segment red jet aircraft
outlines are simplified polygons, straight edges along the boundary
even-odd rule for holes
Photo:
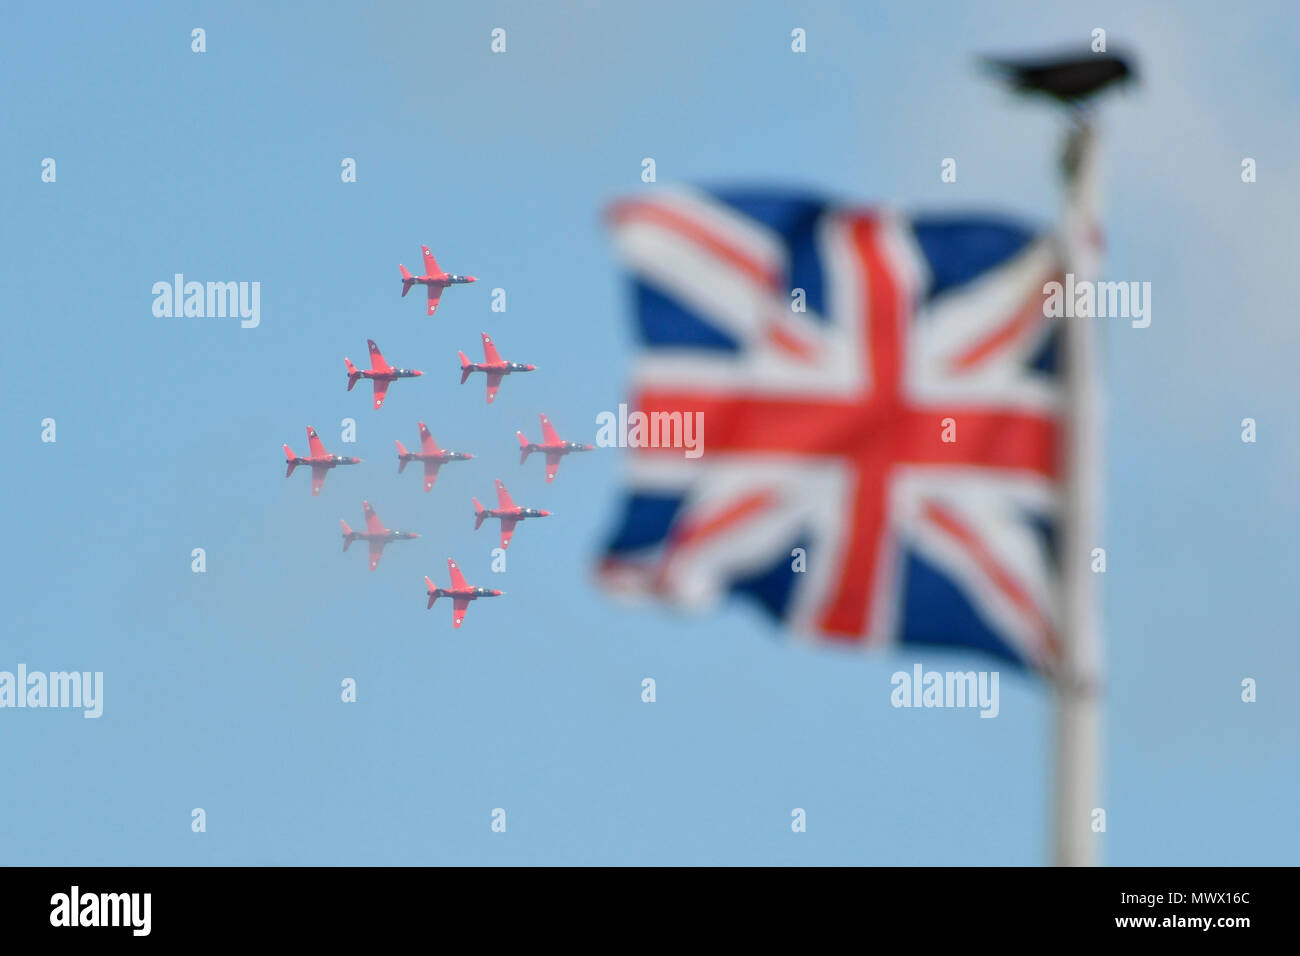
[[[473,372],[482,371],[486,373],[487,403],[493,403],[503,376],[516,372],[527,372],[535,370],[535,365],[504,361],[487,333],[481,333],[485,359],[484,363],[472,363],[463,352],[458,352],[461,364],[461,384],[465,383]]]
[[[414,276],[403,266],[399,264],[403,282],[402,293],[404,298],[415,284],[427,285],[427,313],[430,317],[435,314],[442,291],[451,285],[476,282],[476,277],[446,273],[442,271],[428,247],[421,246],[426,275]]]
[[[424,465],[425,492],[430,491],[434,485],[440,465],[448,461],[473,459],[473,454],[440,449],[424,422],[418,422],[422,451],[417,453],[410,453],[399,440],[395,442],[399,457],[399,474],[403,471],[406,465],[412,461],[422,461]]]
[[[521,465],[525,462],[531,452],[544,452],[546,460],[546,482],[551,482],[555,477],[561,458],[569,453],[593,450],[593,445],[562,440],[545,414],[540,414],[540,419],[544,439],[543,443],[530,443],[521,431],[516,432],[521,448]]]
[[[507,548],[517,523],[529,517],[545,517],[550,515],[549,511],[520,507],[515,504],[503,483],[499,479],[495,481],[499,508],[485,510],[477,498],[472,498],[476,516],[475,531],[480,527],[485,519],[494,517],[500,519],[500,545],[502,549]]]
[[[351,391],[358,381],[364,378],[374,380],[374,409],[382,408],[389,385],[397,379],[422,376],[422,371],[394,368],[387,363],[373,340],[368,340],[371,368],[367,370],[358,370],[347,357],[345,361],[348,374],[348,383],[347,390]]]
[[[460,628],[470,602],[479,598],[500,596],[504,594],[501,590],[469,586],[453,558],[448,558],[448,567],[452,587],[443,589],[436,586],[427,575],[424,579],[426,584],[428,600],[426,608],[430,610],[438,597],[446,596],[453,598],[453,627]]]
[[[309,425],[306,429],[310,448],[310,457],[305,458],[296,456],[287,444],[283,446],[286,457],[287,466],[286,477],[290,477],[297,465],[310,465],[312,472],[311,492],[313,496],[318,495],[323,487],[323,483],[330,469],[340,465],[360,464],[361,458],[331,455],[327,452],[315,429]]]
[[[343,551],[347,551],[350,544],[355,540],[365,540],[369,543],[370,571],[374,570],[380,562],[384,546],[392,541],[414,539],[420,537],[417,533],[392,530],[385,528],[368,501],[363,501],[363,508],[366,524],[366,532],[354,532],[345,521],[340,520],[343,534]]]

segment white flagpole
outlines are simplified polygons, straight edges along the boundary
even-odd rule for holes
[[[1100,414],[1099,391],[1094,385],[1094,317],[1061,317],[1067,416],[1067,451],[1062,534],[1063,658],[1055,689],[1055,787],[1053,813],[1054,863],[1059,866],[1095,866],[1100,835],[1094,832],[1093,812],[1099,808],[1100,735],[1101,729],[1100,651],[1096,628],[1091,550],[1098,545],[1096,523],[1101,454],[1097,428]],[[1099,265],[1098,189],[1095,132],[1083,113],[1076,116],[1066,146],[1066,193],[1062,230],[1064,268],[1078,279],[1094,279]]]

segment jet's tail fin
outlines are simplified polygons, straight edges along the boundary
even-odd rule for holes
[[[343,538],[343,551],[347,551],[349,546],[353,539],[354,532],[344,520],[340,519],[340,523],[342,528]]]
[[[520,463],[525,463],[531,451],[528,441],[521,430],[516,432],[517,436],[519,440],[521,448]]]
[[[399,268],[403,279],[402,297],[406,296],[414,285],[414,278],[404,265],[399,264]]]
[[[458,354],[461,365],[461,376],[460,383],[464,384],[472,373],[471,362],[462,350]]]
[[[361,376],[359,371],[348,358],[345,358],[345,363],[348,374],[348,383],[347,390],[352,390]]]
[[[297,462],[295,461],[296,457],[288,445],[286,443],[283,447],[285,453],[287,466],[286,477],[291,476],[296,466]]]
[[[432,581],[428,576],[424,577],[428,594],[426,609],[431,609],[437,598],[436,587]]]
[[[475,530],[479,529],[485,519],[486,515],[483,507],[477,498],[472,498],[476,516]]]
[[[399,455],[399,474],[402,472],[409,461],[407,450],[399,440],[395,440],[396,447]]]

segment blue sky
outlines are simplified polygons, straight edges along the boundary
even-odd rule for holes
[[[747,605],[696,618],[614,604],[591,584],[592,561],[617,512],[620,453],[610,449],[565,462],[554,486],[518,463],[513,433],[547,412],[565,437],[592,439],[595,413],[618,407],[632,356],[629,317],[599,210],[613,197],[641,191],[640,159],[655,157],[660,182],[764,180],[913,209],[999,209],[1047,223],[1055,211],[1056,116],[997,90],[973,70],[973,55],[1084,43],[1094,26],[1140,55],[1143,84],[1105,107],[1108,277],[1153,283],[1152,327],[1106,326],[1107,552],[1103,618],[1109,672],[1102,856],[1110,864],[1294,864],[1299,712],[1287,678],[1300,668],[1290,582],[1297,570],[1295,367],[1300,340],[1289,283],[1299,201],[1294,10],[1266,3],[1229,17],[1213,4],[806,4],[619,4],[140,4],[122,13],[83,3],[56,17],[39,3],[6,4],[0,22],[5,140],[0,169],[9,374],[2,381],[9,509],[0,669],[104,671],[104,717],[61,711],[0,711],[0,862],[19,864],[1037,864],[1047,859],[1050,699],[1040,681],[1003,672],[1001,715],[891,709],[888,677],[915,655],[856,656],[789,643]],[[261,281],[261,325],[153,317],[151,285],[179,271],[194,279]],[[504,576],[489,571],[490,530],[473,532],[469,496],[487,497],[499,476],[519,501],[557,514],[518,530]],[[420,242],[478,284],[449,290],[435,321],[399,293],[397,263],[417,264]],[[344,388],[343,356],[362,357],[367,337],[424,378],[396,383],[382,412]],[[446,555],[507,597],[475,606],[456,633],[443,606],[424,612],[421,575],[444,581]],[[303,475],[284,480],[280,444],[301,445],[306,424],[365,465],[333,473],[315,500]],[[421,540],[393,545],[373,575],[360,554],[339,554],[338,518],[358,526],[362,498]],[[454,352],[477,353],[486,330],[508,358],[538,365],[486,407],[480,379],[458,386]],[[445,469],[432,495],[396,468],[392,439],[411,445],[421,418],[443,444],[477,456]],[[927,667],[972,666],[971,658],[934,652]],[[959,183],[939,183],[944,156],[959,158]],[[1242,678],[1259,680],[1258,703],[1239,701]],[[794,26],[808,31],[808,53],[788,52]],[[357,159],[358,183],[340,183],[341,158]],[[791,808],[807,809],[808,833],[790,833]],[[1245,416],[1260,423],[1256,445],[1238,440]],[[191,548],[206,548],[208,573],[190,573]],[[1259,182],[1240,182],[1242,157],[1258,160]],[[357,679],[358,703],[338,701],[343,677]],[[496,26],[507,29],[507,54],[488,52]],[[344,417],[357,419],[357,444],[339,442]],[[490,311],[491,288],[507,289],[507,312]],[[207,53],[190,52],[192,28],[207,30]],[[57,160],[57,183],[40,182],[42,158]],[[39,441],[45,417],[57,420],[57,444]],[[645,676],[658,681],[657,703],[640,702]],[[190,832],[193,807],[206,809],[207,833]],[[506,834],[488,828],[494,807],[508,813]]]

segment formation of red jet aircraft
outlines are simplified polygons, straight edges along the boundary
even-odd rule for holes
[[[399,474],[412,462],[422,463],[425,493],[433,489],[440,467],[447,462],[472,460],[473,454],[440,448],[424,421],[418,422],[421,449],[412,452],[396,439]],[[364,378],[373,381],[373,408],[382,409],[389,386],[398,379],[421,377],[424,372],[390,365],[373,339],[368,341],[370,368],[360,369],[345,357],[349,392]],[[362,503],[366,530],[356,531],[340,518],[345,553],[354,541],[367,542],[370,571],[375,571],[389,542],[419,538],[417,533],[386,528],[368,500]],[[462,385],[477,371],[486,374],[486,403],[493,403],[504,376],[536,370],[534,365],[503,360],[490,336],[482,332],[483,362],[471,362],[464,352],[459,352]],[[285,443],[286,478],[299,466],[311,467],[311,495],[319,496],[329,471],[338,466],[361,464],[360,458],[329,454],[314,427],[307,426],[309,457],[299,457]],[[495,481],[498,508],[486,508],[474,497],[475,531],[489,518],[500,519],[500,548],[507,549],[517,524],[527,519],[551,516],[549,511],[517,506],[500,479]],[[475,277],[443,272],[427,245],[421,247],[425,274],[416,277],[400,264],[403,298],[418,284],[427,288],[427,314],[433,316],[446,287],[475,282]],[[448,557],[450,588],[437,587],[428,576],[424,577],[429,609],[439,597],[451,597],[453,604],[453,627],[460,628],[471,600],[502,595],[500,590],[470,586],[456,562]],[[570,453],[593,450],[593,445],[563,440],[544,413],[540,417],[543,439],[541,443],[530,443],[521,431],[516,432],[521,448],[521,465],[536,451],[544,456],[547,483],[554,481],[561,459]]]

